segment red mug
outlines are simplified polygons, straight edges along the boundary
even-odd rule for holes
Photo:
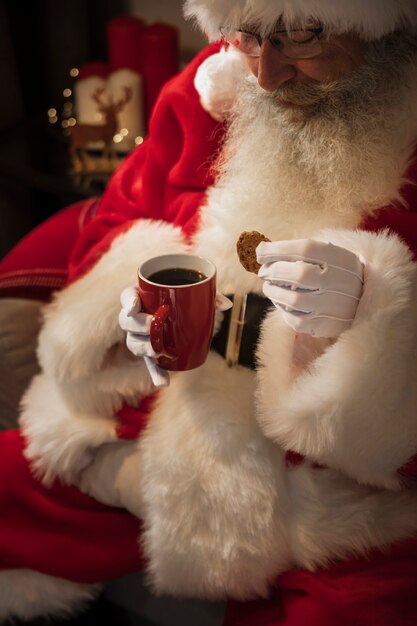
[[[151,344],[157,355],[157,364],[164,369],[174,371],[183,371],[197,368],[205,362],[209,351],[214,328],[216,289],[216,269],[213,263],[205,258],[188,254],[170,254],[152,258],[143,263],[138,272],[139,292],[143,310],[153,315],[150,330],[150,338]]]

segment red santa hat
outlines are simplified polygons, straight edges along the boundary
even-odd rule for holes
[[[184,11],[186,17],[194,19],[211,40],[219,39],[219,26],[235,28],[247,24],[255,24],[261,33],[271,32],[279,18],[287,25],[303,23],[313,18],[324,24],[331,32],[338,33],[353,31],[365,39],[375,39],[403,27],[417,29],[417,0],[185,0]]]

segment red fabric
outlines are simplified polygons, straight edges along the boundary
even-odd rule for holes
[[[22,297],[31,299],[48,300],[52,292],[63,287],[67,280],[67,270],[70,256],[76,241],[85,225],[92,219],[97,202],[96,198],[71,205],[47,220],[22,239],[0,263],[0,297]]]
[[[417,455],[415,455],[404,465],[398,470],[400,474],[404,475],[405,476],[417,476]]]
[[[417,188],[416,186],[413,201],[412,210],[408,211],[393,207],[389,207],[380,211],[377,215],[365,219],[362,225],[362,229],[374,232],[378,232],[385,229],[388,229],[398,234],[401,238],[408,246],[412,252],[415,260],[417,260]],[[416,182],[417,180],[417,172],[416,174]]]
[[[91,583],[108,580],[129,572],[141,570],[144,564],[139,553],[138,539],[140,532],[140,523],[124,510],[110,508],[83,494],[74,487],[63,486],[58,480],[50,488],[46,488],[34,478],[24,457],[25,441],[17,430],[0,433],[0,476],[10,476],[11,480],[5,481],[0,492],[1,523],[0,528],[0,569],[27,568],[79,582]],[[121,439],[136,439],[145,427],[158,395],[157,392],[143,399],[137,408],[125,406],[118,413],[119,425],[116,432]]]
[[[108,507],[83,494],[75,488],[62,485],[57,481],[49,488],[45,488],[31,474],[23,455],[24,441],[18,431],[0,432],[0,474],[3,478],[0,493],[0,569],[28,568],[59,577],[84,583],[93,583],[109,580],[127,573],[143,569],[144,562],[140,555],[138,540],[140,529],[139,521],[123,510]]]
[[[274,594],[266,601],[247,602],[243,603],[229,602],[227,608],[223,626],[417,626],[417,539],[412,539],[401,543],[381,551],[374,551],[367,557],[341,561],[326,568],[311,572],[304,570],[291,570],[278,578]]]
[[[151,411],[152,413],[158,393],[155,393],[143,399],[138,408],[132,407],[126,405],[116,414],[120,422],[116,430],[118,438],[123,439],[132,440],[138,438],[140,434],[145,427],[148,421]]]
[[[72,487],[62,486],[57,482],[48,490],[31,476],[23,455],[24,441],[17,431],[0,432],[0,470],[3,476],[14,478],[4,481],[0,496],[1,523],[0,528],[0,568],[29,568],[51,575],[84,583],[103,581],[134,571],[143,570],[144,563],[138,552],[138,534],[140,530],[138,522],[127,512],[101,505]],[[366,557],[342,561],[313,573],[303,570],[292,570],[278,577],[274,594],[267,600],[241,603],[229,601],[223,626],[415,626],[417,617],[417,540],[410,540],[381,551],[375,551]]]
[[[412,160],[408,170],[405,174],[405,178],[408,182],[404,186],[401,191],[402,197],[406,204],[407,210],[403,208],[393,206],[384,208],[375,215],[364,220],[361,227],[365,230],[372,232],[376,232],[387,229],[397,233],[408,246],[413,253],[414,259],[417,259],[417,145]]]

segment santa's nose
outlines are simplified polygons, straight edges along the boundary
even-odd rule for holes
[[[286,57],[278,50],[272,46],[269,42],[264,40],[262,44],[257,66],[257,79],[259,84],[265,91],[272,92],[287,82],[295,78],[297,70],[292,60]]]

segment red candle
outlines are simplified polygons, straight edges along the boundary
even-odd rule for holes
[[[107,64],[98,60],[97,62],[91,62],[84,65],[79,68],[78,81],[92,76],[100,77],[105,79],[109,73],[109,69]]]
[[[142,74],[142,37],[145,30],[144,22],[138,18],[131,16],[121,16],[110,20],[107,24],[107,38],[108,58],[110,67],[110,71],[125,68],[133,70],[139,74]]]
[[[153,106],[163,84],[179,71],[179,36],[178,29],[172,26],[161,23],[156,23],[146,28],[142,34],[141,39],[142,61],[142,73],[144,80],[146,115],[148,120],[152,110]]]

